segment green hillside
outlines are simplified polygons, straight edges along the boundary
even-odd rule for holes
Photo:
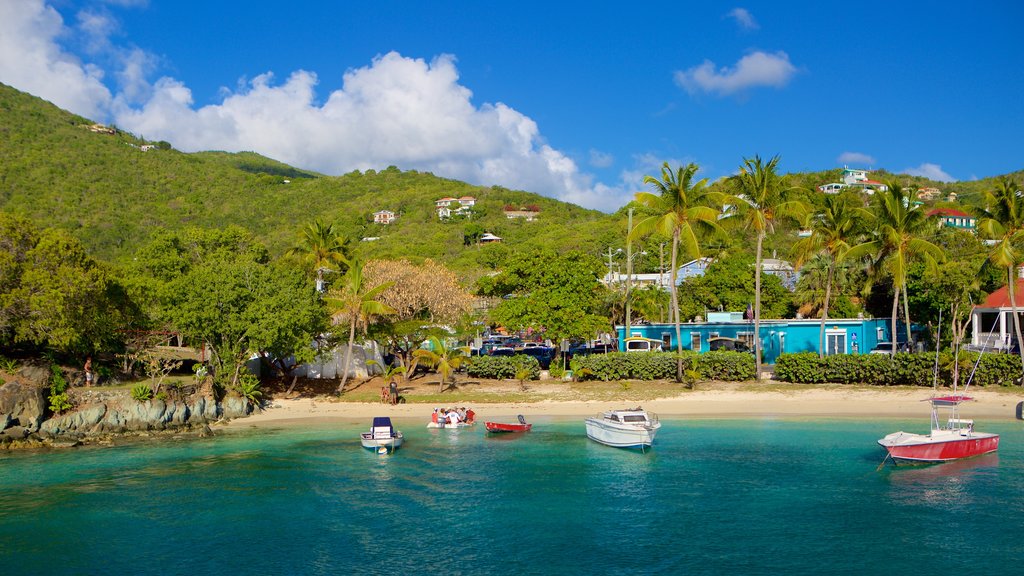
[[[625,240],[625,208],[612,216],[527,192],[479,186],[396,168],[333,177],[298,169],[254,153],[201,152],[188,154],[173,150],[169,144],[148,142],[119,130],[96,131],[91,120],[68,113],[40,99],[0,84],[0,210],[26,216],[43,226],[58,226],[72,231],[99,258],[114,262],[128,258],[160,228],[178,229],[186,226],[219,227],[235,223],[256,233],[276,256],[283,253],[293,242],[300,227],[317,218],[334,223],[351,239],[377,238],[356,243],[364,257],[438,259],[470,278],[493,266],[505,252],[543,246],[561,252],[576,248],[597,255]],[[944,203],[950,192],[957,192],[960,203],[970,203],[982,189],[993,187],[996,177],[948,184],[875,170],[871,177],[881,180],[897,179],[909,186],[937,188],[943,192],[937,203]],[[478,200],[472,220],[439,221],[434,201],[446,197],[473,196]],[[822,195],[814,190],[817,185],[838,180],[840,169],[790,175],[790,183],[805,190],[802,194],[812,204],[820,203]],[[703,238],[709,253],[729,248],[750,251],[752,236],[732,230],[727,238]],[[661,238],[652,238],[637,250],[647,250],[637,261],[637,271],[656,271],[662,262]],[[785,257],[795,237],[792,223],[766,242],[766,253]],[[539,206],[539,218],[533,222],[506,219],[504,206]],[[503,244],[482,246],[464,242],[464,235],[484,231],[503,237]],[[372,212],[385,209],[398,213],[398,221],[388,226],[373,224]]]
[[[581,248],[597,252],[621,235],[612,216],[530,193],[478,186],[397,168],[331,177],[300,170],[253,153],[206,152],[190,154],[174,151],[165,142],[143,152],[142,146],[150,144],[129,133],[92,131],[93,121],[69,113],[30,95],[0,84],[0,210],[23,215],[43,225],[68,228],[100,258],[114,261],[128,257],[159,228],[218,227],[234,223],[253,231],[278,255],[294,241],[300,226],[316,218],[339,224],[344,233],[354,239],[379,238],[357,244],[367,257],[441,258],[457,269],[473,269],[493,258],[491,252],[534,246],[550,246],[562,250]],[[445,197],[474,196],[478,201],[472,221],[439,221],[433,201]],[[466,246],[463,237],[472,224],[506,239],[499,247]],[[507,205],[540,207],[540,217],[534,222],[506,219],[503,208]],[[398,221],[386,227],[372,223],[372,212],[385,209],[399,213]]]

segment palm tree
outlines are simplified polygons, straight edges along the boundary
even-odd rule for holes
[[[680,246],[688,257],[696,258],[700,256],[700,247],[697,232],[721,230],[717,222],[721,212],[717,209],[723,196],[707,189],[707,178],[694,182],[694,177],[699,168],[694,162],[673,172],[667,161],[663,165],[660,180],[652,176],[645,176],[644,183],[652,186],[656,193],[640,192],[635,194],[636,201],[654,213],[650,216],[641,219],[627,235],[630,240],[656,231],[672,238],[671,260],[670,317],[675,325],[677,360],[677,380],[682,382],[684,377],[682,357],[681,324],[679,316],[677,287],[678,257]]]
[[[762,255],[764,240],[768,234],[774,233],[776,223],[785,217],[799,219],[809,211],[809,207],[803,202],[789,198],[790,188],[786,186],[785,179],[776,172],[780,158],[777,154],[766,163],[756,154],[754,157],[745,159],[739,173],[731,178],[738,192],[734,197],[734,202],[746,228],[755,230],[757,236],[755,270],[754,340],[755,348],[756,379],[760,379],[761,371],[761,339],[760,335]]]
[[[335,313],[349,322],[349,338],[344,360],[344,371],[338,393],[342,392],[347,381],[351,363],[352,353],[357,327],[363,327],[364,333],[372,315],[392,314],[396,311],[376,299],[391,286],[390,282],[371,287],[365,286],[363,278],[363,261],[353,259],[349,261],[349,266],[341,280],[341,286],[328,292],[326,301]]]
[[[816,257],[823,257],[826,270],[825,293],[822,309],[819,337],[819,356],[825,357],[825,333],[832,288],[837,268],[850,248],[850,242],[858,232],[857,212],[842,196],[825,196],[823,209],[813,218],[811,225],[811,236],[802,239],[794,246],[797,270],[810,259]]]
[[[350,253],[349,240],[340,234],[333,224],[328,225],[318,219],[306,225],[300,232],[298,242],[286,252],[289,254],[298,256],[311,264],[316,276],[317,289],[322,292],[324,284],[324,271],[331,271],[343,272],[343,267],[348,264]]]
[[[1007,177],[1002,177],[994,190],[984,192],[983,197],[985,205],[978,223],[978,228],[987,237],[997,241],[991,248],[988,257],[992,263],[1007,268],[1008,289],[1015,333],[1018,343],[1024,343],[1015,297],[1018,278],[1016,272],[1024,257],[1021,247],[1024,242],[1024,193],[1016,181]],[[1019,345],[1022,362],[1024,367],[1024,345]]]
[[[467,359],[468,347],[455,347],[449,348],[439,337],[433,336],[429,340],[431,349],[418,349],[413,352],[414,356],[425,359],[440,375],[439,392],[443,391],[444,385],[450,374],[458,368]]]
[[[897,183],[889,182],[887,191],[876,193],[873,198],[871,214],[871,239],[849,249],[845,257],[853,259],[867,257],[872,260],[872,270],[876,278],[881,274],[889,275],[893,281],[894,298],[891,323],[893,352],[897,350],[896,330],[900,293],[903,292],[907,342],[911,340],[909,308],[906,296],[907,274],[911,261],[917,258],[923,258],[927,261],[941,261],[945,259],[942,249],[919,236],[932,224],[921,207],[913,202],[912,194]]]

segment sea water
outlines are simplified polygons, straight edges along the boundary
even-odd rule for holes
[[[357,434],[370,423],[230,431],[209,438],[0,455],[0,573],[7,574],[807,574],[1019,574],[1024,572],[1024,423],[1008,420],[983,426],[1002,435],[999,453],[964,461],[921,467],[878,467],[885,453],[874,441],[895,430],[919,431],[928,421],[796,420],[664,420],[653,449],[644,453],[607,447],[587,440],[582,419],[536,419],[529,434],[489,435],[480,427],[455,430],[428,430],[420,421],[396,421],[407,443],[392,456],[362,450]]]

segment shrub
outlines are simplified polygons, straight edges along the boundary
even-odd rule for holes
[[[549,369],[549,374],[551,378],[556,379],[562,379],[565,374],[565,370],[560,363],[553,363]]]
[[[148,385],[143,382],[132,387],[131,392],[131,397],[138,402],[144,402],[150,400],[153,396],[152,391]]]
[[[852,355],[831,355],[821,359],[814,352],[780,355],[775,368],[775,379],[795,383],[828,383],[850,384],[931,386],[935,380],[935,356],[928,354],[898,353],[892,356],[880,354]],[[1003,385],[1008,386],[1017,384],[1022,376],[1018,357],[1005,354],[989,354],[982,357],[972,383],[979,386]],[[943,386],[952,382],[952,355],[943,352],[939,358],[938,382]],[[966,352],[961,354],[960,382],[965,385],[978,358],[978,353]]]
[[[238,382],[236,389],[242,397],[254,404],[260,404],[262,395],[260,380],[255,375],[248,373],[244,373],[239,376]]]
[[[725,351],[711,351],[697,356],[695,368],[702,378],[711,380],[734,381],[743,381],[755,379],[756,369],[753,355],[745,352]]]
[[[514,379],[519,369],[528,369],[530,374],[529,379],[538,379],[540,371],[540,365],[536,358],[524,355],[516,355],[512,356],[480,356],[474,357],[465,365],[469,377],[492,379]]]
[[[17,369],[18,364],[17,360],[12,359],[0,356],[0,370],[10,374],[13,374]]]
[[[67,392],[68,382],[64,375],[60,366],[56,364],[51,364],[50,389],[50,393],[48,398],[49,404],[49,409],[53,412],[59,414],[72,408],[73,405]]]

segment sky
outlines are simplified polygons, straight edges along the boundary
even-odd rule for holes
[[[255,151],[301,168],[332,175],[397,166],[482,185],[525,190],[611,213],[627,203],[666,162],[674,167],[694,161],[711,181],[735,173],[745,157],[779,155],[782,172],[816,171],[845,166],[922,175],[945,182],[995,176],[1024,168],[1024,1],[957,2],[689,2],[412,1],[0,0],[0,81],[83,116],[120,127],[149,140],[166,140],[179,150]]]

